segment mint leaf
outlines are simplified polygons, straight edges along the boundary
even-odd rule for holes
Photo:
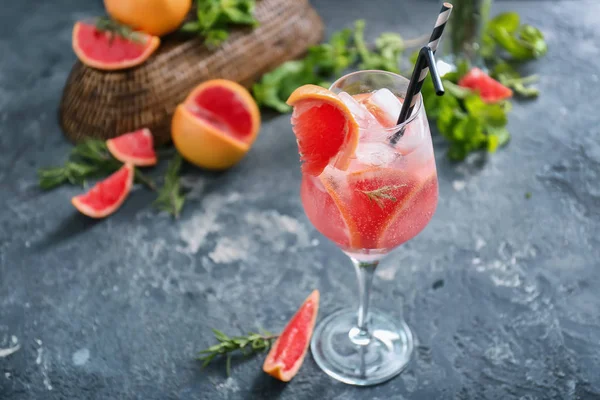
[[[494,41],[496,45],[504,49],[514,60],[528,60],[541,57],[547,52],[547,45],[540,30],[532,26],[526,24],[520,25],[518,13],[503,13],[490,20],[486,28],[483,43],[485,44],[482,55],[489,59],[495,58],[495,51],[493,51],[490,39]],[[485,39],[485,35],[490,36]]]

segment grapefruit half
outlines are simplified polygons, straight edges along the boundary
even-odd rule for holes
[[[222,79],[216,79],[204,82],[191,91],[183,103],[177,106],[172,121],[172,139],[177,150],[187,161],[204,168],[219,170],[229,168],[241,160],[257,138],[260,126],[260,113],[256,103],[248,91],[236,82]]]
[[[118,209],[128,196],[133,183],[135,170],[133,164],[125,164],[123,167],[102,181],[93,186],[87,193],[73,197],[71,201],[74,207],[83,214],[93,218],[103,218],[111,214]]]
[[[288,323],[279,337],[273,345],[267,356],[263,365],[263,371],[272,376],[282,381],[287,382],[291,380],[296,374],[301,366],[305,357],[310,341],[318,312],[319,302],[319,294],[318,290],[314,290],[303,303],[296,313]]]
[[[305,85],[296,89],[287,100],[287,104],[294,107],[292,118],[293,130],[297,139],[302,166],[302,171],[310,175],[318,176],[330,162],[334,161],[336,168],[343,170],[347,168],[358,144],[359,128],[350,110],[335,93],[316,85]]]
[[[88,66],[102,70],[117,70],[129,68],[136,66],[147,60],[154,51],[158,48],[160,41],[158,37],[149,35],[141,32],[133,32],[135,40],[126,38],[108,31],[100,30],[92,23],[78,22],[74,26],[72,36],[72,43],[73,49],[80,61]]]
[[[153,145],[153,137],[151,131],[147,127],[133,132],[124,134],[106,141],[107,148],[115,158],[124,163],[129,163],[138,166],[151,166],[156,164],[157,160]]]
[[[495,103],[508,98],[512,97],[513,93],[511,89],[503,85],[499,82],[492,78],[479,68],[472,68],[468,73],[459,80],[458,84],[459,86],[475,90],[479,92],[482,100],[488,103]]]

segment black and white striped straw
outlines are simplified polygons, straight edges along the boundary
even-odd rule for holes
[[[438,47],[443,32],[453,7],[452,4],[445,2],[443,4],[430,37],[428,45],[422,48],[414,70],[411,79],[398,121],[398,125],[402,123],[411,115],[424,81],[428,74],[430,67],[433,71],[435,64],[433,57]],[[434,84],[438,80],[441,86],[441,81],[437,75],[434,79]],[[435,89],[439,92],[439,87]],[[443,87],[441,91],[443,95]]]

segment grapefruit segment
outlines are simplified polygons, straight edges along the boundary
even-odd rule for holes
[[[239,162],[247,152],[257,138],[260,126],[260,115],[258,107],[249,92],[243,87],[235,82],[222,79],[215,79],[203,83],[198,86],[189,94],[184,102],[177,107],[172,122],[172,139],[177,149],[186,160],[198,166],[210,169],[225,169]]]
[[[285,327],[283,331],[273,345],[267,356],[263,365],[263,371],[272,376],[282,381],[287,382],[291,380],[296,374],[301,366],[306,355],[318,313],[319,301],[319,294],[318,290],[314,290],[308,297]]]
[[[149,129],[145,128],[133,132],[124,134],[106,141],[107,148],[115,158],[124,163],[129,163],[138,166],[151,166],[156,164],[157,160],[153,145],[153,136]]]
[[[340,189],[342,181],[326,176],[320,176],[329,195],[328,199],[323,200],[323,195],[314,201],[321,201],[322,213],[328,215],[326,220],[324,216],[323,221],[331,221],[332,210],[339,211],[339,217],[348,231],[345,237],[335,232],[336,224],[319,223],[319,218],[311,218],[316,228],[344,248],[357,249],[391,249],[409,240],[423,229],[432,216],[437,204],[437,180],[435,171],[428,177],[419,176],[419,171],[406,171],[389,168],[378,168],[374,167],[347,174],[346,188]],[[339,193],[347,193],[344,197]],[[417,211],[412,207],[418,207]]]
[[[102,181],[93,186],[87,193],[73,197],[71,201],[74,207],[83,214],[93,218],[103,218],[111,214],[118,209],[127,197],[133,184],[134,174],[135,170],[133,164],[125,164],[123,167]]]
[[[136,66],[147,60],[154,51],[158,48],[160,41],[158,37],[149,35],[141,32],[134,32],[135,40],[130,39],[105,30],[99,30],[93,23],[77,22],[74,26],[72,36],[72,41],[73,49],[80,61],[87,66],[103,70],[117,70],[129,68]]]
[[[508,98],[512,97],[513,93],[511,89],[503,85],[499,82],[492,78],[479,68],[472,68],[468,73],[459,80],[458,85],[460,86],[478,91],[482,100],[488,103],[495,103]]]
[[[342,170],[347,168],[358,144],[359,132],[359,127],[352,114],[344,102],[333,92],[316,85],[304,85],[295,90],[287,100],[287,104],[294,107],[292,118],[293,129],[297,139],[302,165],[302,172],[315,176],[320,175],[326,166],[335,159],[335,167]]]

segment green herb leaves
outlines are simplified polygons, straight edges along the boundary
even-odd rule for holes
[[[104,141],[88,139],[75,146],[72,150],[69,159],[63,166],[38,169],[39,186],[46,190],[55,188],[63,184],[84,185],[90,179],[96,179],[110,174],[117,171],[123,164],[113,157],[108,150]],[[154,203],[158,209],[166,211],[174,216],[178,217],[184,204],[185,198],[180,186],[179,175],[182,163],[182,157],[177,153],[169,164],[165,176],[163,185],[158,192],[158,196]],[[157,191],[156,183],[137,168],[135,168],[135,181],[142,184],[152,191]]]
[[[255,0],[197,0],[197,20],[185,23],[181,29],[183,31],[197,33],[205,37],[205,43],[211,47],[217,47],[228,38],[230,25],[241,25],[258,26],[258,21],[254,18]]]
[[[261,352],[269,348],[278,335],[274,335],[269,332],[259,333],[250,333],[245,336],[238,336],[230,337],[217,329],[213,329],[213,334],[219,343],[200,351],[200,355],[199,360],[203,361],[203,366],[208,366],[216,356],[226,355],[226,370],[227,376],[231,375],[230,367],[231,365],[231,353],[238,351],[245,355],[249,355],[254,353]]]
[[[376,39],[374,51],[370,50],[364,41],[364,33],[365,23],[362,19],[355,22],[355,30],[345,29],[332,34],[329,42],[310,47],[305,59],[286,62],[274,70],[264,75],[260,81],[253,86],[253,94],[259,105],[277,110],[279,112],[288,112],[291,108],[284,102],[296,88],[305,84],[315,84],[328,87],[328,80],[333,76],[338,76],[344,71],[359,62],[358,67],[362,69],[382,69],[399,72],[398,64],[404,45],[401,37],[394,33],[384,33]]]
[[[179,175],[182,164],[182,159],[178,152],[170,162],[166,171],[163,184],[158,193],[158,197],[154,202],[154,206],[159,209],[168,212],[176,218],[178,218],[185,202],[185,198],[180,185],[180,179]]]
[[[485,32],[486,37],[484,40],[482,52],[482,56],[487,59],[492,59],[497,57],[497,53],[498,47],[502,49],[514,60],[523,61],[538,58],[547,53],[547,45],[541,32],[536,28],[530,25],[524,24],[520,24],[520,16],[515,12],[508,12],[500,14],[488,22]]]
[[[431,80],[426,79],[422,89],[422,93],[428,117],[435,120],[439,131],[451,143],[447,154],[451,160],[463,160],[471,151],[482,150],[493,152],[499,147],[507,143],[511,136],[506,129],[507,119],[507,113],[510,109],[510,102],[503,102],[494,104],[486,103],[482,100],[478,93],[466,88],[461,87],[456,84],[461,77],[457,71],[445,75],[443,81],[446,92],[444,96],[436,96]]]
[[[139,43],[145,43],[145,35],[141,33],[135,31],[128,26],[119,23],[115,21],[105,17],[101,17],[96,19],[95,25],[97,30],[106,32],[112,35],[110,38],[110,42],[116,36],[120,37],[124,39]]]
[[[63,166],[46,168],[42,168],[38,170],[39,187],[48,190],[67,183],[75,185],[82,185],[86,183],[88,179],[96,178],[107,175],[119,169],[123,164],[114,158],[107,149],[105,142],[93,139],[89,139],[78,144],[72,149],[69,159]],[[136,181],[143,184],[152,190],[155,190],[155,185],[153,181],[136,169],[135,176]]]

